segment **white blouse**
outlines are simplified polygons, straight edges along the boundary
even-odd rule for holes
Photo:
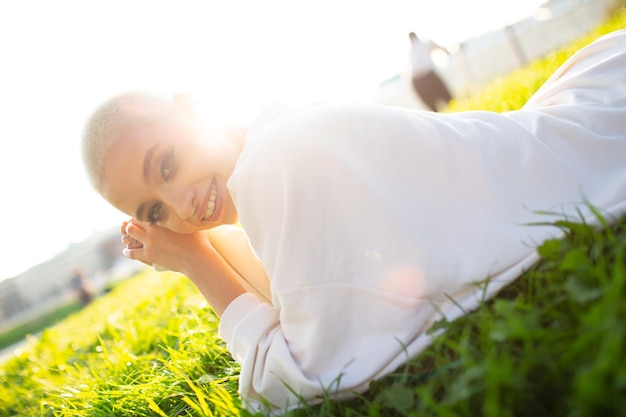
[[[228,185],[251,244],[263,263],[270,279],[271,304],[248,292],[231,303],[223,314],[219,330],[234,358],[241,363],[240,391],[247,408],[260,409],[264,400],[277,409],[299,405],[291,390],[312,404],[326,391],[342,399],[367,390],[370,382],[390,372],[428,346],[435,335],[426,330],[444,314],[450,321],[473,309],[517,277],[538,259],[535,248],[546,239],[563,235],[557,227],[533,225],[567,217],[580,221],[578,209],[589,223],[596,220],[586,204],[595,205],[609,220],[626,212],[626,30],[602,38],[573,56],[533,97],[522,110],[500,114],[485,112],[443,114],[364,104],[331,104],[269,110],[250,127],[245,147]]]

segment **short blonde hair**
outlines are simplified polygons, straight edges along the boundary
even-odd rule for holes
[[[119,94],[102,103],[92,114],[85,126],[82,139],[82,153],[85,170],[92,187],[99,193],[104,169],[104,159],[110,146],[124,131],[130,127],[144,124],[170,120],[179,118],[181,113],[179,108],[170,97],[140,91]]]

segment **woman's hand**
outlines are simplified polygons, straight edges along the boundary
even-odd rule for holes
[[[193,281],[220,318],[223,312],[231,302],[245,291],[236,272],[216,249],[212,246],[208,232],[198,232],[187,234],[176,233],[157,225],[142,222],[132,219],[122,225],[122,240],[126,246],[124,253],[129,259],[136,259],[148,265],[154,265],[184,274]]]
[[[136,239],[131,237],[126,231],[126,227],[131,223],[132,219],[123,222],[120,231],[122,235],[122,242],[126,247],[123,253],[126,254],[127,250],[132,249],[139,249],[143,247],[142,243]],[[153,266],[153,264],[143,260],[139,259],[138,260],[145,264],[149,266]]]
[[[197,263],[198,257],[208,256],[214,250],[206,233],[200,232],[189,234],[178,234],[160,226],[138,221],[134,219],[122,223],[122,241],[126,246],[123,253],[128,258],[137,260],[160,269],[165,269],[179,272],[188,275]]]
[[[126,228],[134,219],[130,219],[123,222],[120,230],[122,235],[122,243],[129,249],[137,249],[142,247],[143,245],[141,242],[133,238],[127,233]]]

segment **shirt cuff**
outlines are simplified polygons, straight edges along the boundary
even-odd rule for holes
[[[234,299],[226,308],[221,317],[218,329],[218,333],[221,338],[225,340],[227,344],[231,345],[234,332],[238,324],[242,322],[261,302],[257,296],[251,293],[247,292]]]

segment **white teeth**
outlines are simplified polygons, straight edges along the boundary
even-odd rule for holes
[[[209,200],[206,211],[204,217],[206,219],[211,217],[215,209],[215,203],[217,195],[217,189],[216,184],[213,184],[211,188],[211,192]]]

